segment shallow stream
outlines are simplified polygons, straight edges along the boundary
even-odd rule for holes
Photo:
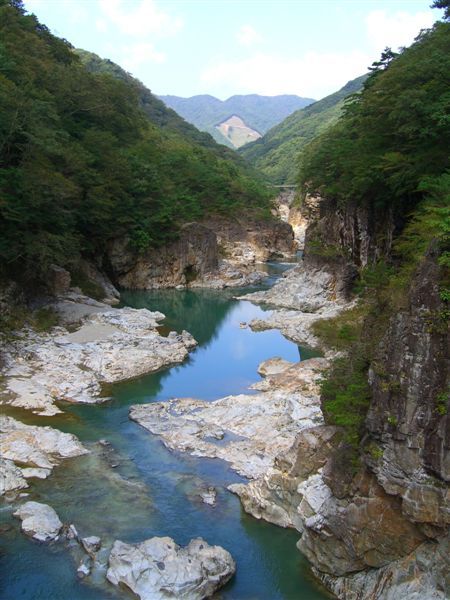
[[[188,330],[200,344],[184,364],[111,387],[107,392],[113,400],[100,405],[64,405],[65,413],[51,418],[35,417],[24,411],[8,411],[28,424],[50,425],[75,434],[91,451],[90,455],[66,461],[45,481],[33,480],[30,498],[50,504],[64,522],[74,523],[82,536],[99,535],[106,543],[118,538],[127,542],[138,542],[150,537],[168,535],[184,546],[193,537],[202,536],[211,544],[218,544],[230,551],[237,563],[237,575],[217,594],[217,598],[239,600],[319,600],[327,597],[311,578],[306,561],[296,548],[299,533],[271,525],[248,516],[242,510],[238,498],[225,489],[230,483],[243,480],[222,461],[196,458],[168,451],[159,440],[127,418],[130,404],[165,400],[174,397],[193,397],[210,400],[247,391],[248,386],[259,379],[256,369],[261,361],[276,356],[295,361],[309,357],[308,351],[286,340],[278,331],[254,332],[240,325],[264,314],[264,310],[245,301],[232,300],[234,292],[202,290],[190,291],[161,290],[148,292],[128,292],[123,294],[123,304],[162,311],[166,316],[163,329]],[[21,535],[18,521],[11,518],[11,508],[0,504],[0,600],[101,600],[132,597],[122,590],[120,594],[109,584],[99,586],[77,578],[75,560],[62,544],[41,545]],[[211,507],[200,501],[199,492],[212,485],[218,489],[217,506]],[[286,266],[272,265],[272,282]]]

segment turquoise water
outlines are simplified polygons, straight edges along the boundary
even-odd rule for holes
[[[171,397],[190,396],[211,400],[229,394],[245,392],[248,385],[260,379],[255,370],[261,361],[274,356],[296,361],[309,355],[307,351],[288,341],[276,331],[254,333],[240,324],[262,316],[264,310],[247,302],[233,300],[229,291],[167,291],[128,292],[123,295],[123,304],[162,311],[167,316],[164,326],[179,331],[186,328],[198,340],[199,346],[182,365],[115,386],[110,391],[111,401],[97,406],[65,406],[66,414],[50,418],[40,418],[16,411],[15,415],[30,423],[51,424],[63,430],[75,433],[91,451],[89,455],[66,462],[46,481],[35,480],[30,498],[52,505],[64,522],[73,522],[82,535],[100,535],[107,545],[115,539],[136,542],[155,535],[170,535],[180,544],[186,544],[192,537],[203,536],[209,543],[221,545],[230,551],[237,563],[237,573],[231,582],[217,594],[217,598],[239,600],[264,600],[291,599],[318,600],[327,597],[312,580],[305,560],[295,547],[299,533],[259,521],[243,513],[237,498],[225,489],[230,483],[243,480],[222,461],[196,458],[168,451],[159,440],[128,419],[129,404],[164,400]],[[74,558],[63,544],[48,546],[39,545],[21,535],[9,508],[1,510],[0,563],[0,599],[5,600],[99,600],[119,597],[119,593],[111,586],[77,581]],[[199,491],[213,484],[218,490],[217,507],[209,507],[199,499]],[[99,439],[108,440],[109,446],[97,444]],[[120,598],[133,597],[122,590]]]

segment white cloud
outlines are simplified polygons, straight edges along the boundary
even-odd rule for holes
[[[240,27],[240,28],[236,36],[238,43],[244,46],[250,46],[260,41],[261,41],[261,37],[258,33],[252,26],[248,25],[244,25]]]
[[[122,0],[99,0],[99,6],[105,18],[111,22],[124,34],[141,37],[152,35],[160,37],[168,37],[173,35],[182,29],[183,23],[181,19],[173,16],[159,8],[154,0],[141,0],[133,5],[129,2]]]
[[[289,93],[313,97],[317,99],[321,98],[343,86],[346,82],[366,72],[368,66],[372,62],[372,57],[359,51],[345,53],[332,53],[308,52],[301,57],[285,59],[284,57],[259,53],[240,61],[219,60],[209,65],[201,74],[201,81],[208,86],[215,85],[216,89],[221,88],[224,96],[230,93],[257,93],[267,95],[273,95]]]
[[[366,19],[366,23],[368,40],[376,51],[379,52],[388,46],[396,51],[399,47],[408,46],[412,43],[422,28],[427,28],[431,27],[435,19],[435,15],[430,11],[423,11],[412,14],[402,11],[390,13],[384,10],[376,10],[369,13]]]
[[[136,42],[138,43],[120,47],[119,52],[121,57],[120,64],[121,66],[130,72],[136,72],[141,65],[151,62],[151,63],[160,64],[164,62],[166,58],[165,54],[155,50],[153,44],[145,42]]]

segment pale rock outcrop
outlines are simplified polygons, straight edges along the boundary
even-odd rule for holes
[[[274,216],[276,216],[282,221],[290,225],[294,233],[294,241],[297,249],[303,249],[305,240],[305,235],[309,220],[309,212],[303,205],[302,209],[296,202],[297,191],[294,186],[287,186],[279,192],[274,202]]]
[[[16,466],[12,460],[0,458],[0,496],[8,492],[27,488],[28,484],[25,477],[20,468]]]
[[[304,264],[300,264],[285,273],[273,287],[266,291],[261,291],[248,294],[242,298],[254,302],[307,313],[313,313],[326,308],[335,308],[338,303],[344,304],[344,299],[338,294],[336,277],[323,269],[313,269],[305,268]]]
[[[4,492],[27,488],[26,479],[35,477],[44,478],[50,474],[54,467],[60,464],[62,460],[83,455],[88,452],[73,434],[65,433],[50,427],[28,426],[10,417],[2,415],[0,419],[0,454],[4,460],[0,460],[0,478]]]
[[[217,271],[210,273],[206,273],[202,278],[197,278],[190,283],[188,287],[195,288],[205,288],[216,289],[233,288],[252,287],[260,284],[267,276],[265,272],[260,270],[253,264],[248,265],[244,264],[236,264],[232,261],[225,259],[219,260]]]
[[[294,238],[292,228],[288,223],[277,220],[258,220],[248,219],[244,221],[216,217],[210,218],[206,223],[208,227],[215,231],[221,255],[235,265],[250,265],[263,262],[277,258],[288,258],[293,256],[295,252]]]
[[[62,529],[63,525],[54,509],[48,505],[32,501],[29,501],[19,507],[17,511],[12,514],[22,520],[21,528],[25,534],[41,542],[47,542],[57,540]]]
[[[102,394],[102,384],[113,383],[142,375],[182,361],[187,357],[188,353],[196,344],[192,336],[184,331],[180,334],[172,332],[166,337],[161,336],[157,330],[159,323],[164,317],[162,313],[141,309],[123,308],[117,309],[71,292],[53,305],[65,324],[77,323],[77,330],[70,332],[63,327],[55,328],[48,334],[38,334],[30,331],[7,350],[6,359],[6,393],[3,400],[10,404],[31,410],[42,415],[52,415],[61,411],[54,403],[59,400],[70,402],[94,403],[108,400]]]
[[[242,475],[252,479],[262,476],[273,464],[275,457],[290,448],[299,432],[314,425],[321,424],[323,420],[319,405],[319,394],[318,381],[327,364],[326,359],[312,359],[299,363],[290,363],[284,371],[270,377],[269,381],[254,385],[255,390],[260,384],[263,390],[259,394],[231,396],[212,402],[207,402],[190,398],[177,399],[166,402],[131,406],[130,417],[151,432],[160,436],[164,444],[171,449],[188,452],[192,455],[223,459],[229,462],[232,468]]]
[[[336,280],[333,275],[323,270],[311,270],[301,264],[286,272],[274,286],[268,290],[247,294],[238,298],[256,303],[276,307],[278,309],[270,311],[263,319],[255,319],[250,322],[250,326],[255,332],[270,329],[279,329],[289,339],[296,343],[311,347],[318,348],[321,344],[310,328],[317,320],[333,318],[344,310],[354,306],[354,302],[348,301],[340,294],[336,294]],[[336,353],[326,348],[324,354],[331,357]]]
[[[204,503],[211,506],[215,506],[216,505],[217,497],[217,493],[214,487],[208,487],[208,489],[200,493],[200,496],[203,502]]]
[[[300,431],[290,447],[275,458],[273,465],[260,477],[245,484],[232,484],[228,489],[240,497],[244,510],[253,516],[283,527],[293,527],[302,533],[305,519],[319,512],[323,503],[332,493],[322,478],[322,468],[339,439],[338,428],[332,426],[320,425]]]
[[[235,563],[230,554],[219,546],[210,546],[200,538],[192,540],[186,547],[180,547],[170,537],[154,537],[141,543],[133,545],[119,541],[115,542],[110,553],[107,579],[115,585],[121,585],[131,590],[142,600],[163,600],[169,598],[177,598],[189,600],[201,600],[211,596],[231,578],[235,571]]]

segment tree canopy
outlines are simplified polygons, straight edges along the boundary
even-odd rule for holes
[[[3,271],[15,277],[39,278],[51,263],[70,267],[80,256],[101,255],[110,239],[119,236],[127,236],[138,250],[157,245],[175,237],[180,224],[212,213],[253,212],[259,215],[269,215],[269,193],[226,149],[219,147],[208,135],[200,133],[168,109],[137,81],[98,69],[88,69],[69,43],[52,35],[33,15],[27,15],[20,0],[0,0],[0,259]]]

